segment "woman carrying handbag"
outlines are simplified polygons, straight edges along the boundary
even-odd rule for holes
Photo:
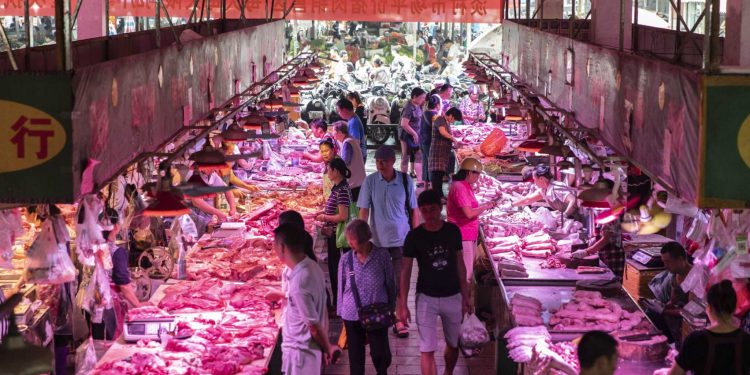
[[[361,375],[365,374],[365,349],[366,343],[370,344],[370,354],[378,375],[386,375],[392,359],[388,338],[388,329],[395,320],[394,314],[396,299],[392,265],[390,254],[386,249],[377,247],[370,241],[372,234],[367,222],[358,219],[352,221],[346,228],[345,234],[352,251],[341,257],[338,276],[339,287],[339,298],[338,313],[343,319],[347,334],[350,375]]]
[[[332,184],[331,192],[328,198],[324,210],[315,218],[319,221],[324,223],[321,232],[327,239],[327,246],[328,256],[327,260],[332,294],[329,308],[333,311],[336,311],[338,293],[336,276],[338,273],[338,266],[342,251],[346,252],[349,250],[345,241],[337,241],[338,233],[337,228],[346,224],[350,217],[351,193],[347,180],[352,175],[342,158],[334,158],[327,164],[327,176]]]

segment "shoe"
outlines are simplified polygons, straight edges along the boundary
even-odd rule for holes
[[[403,323],[399,321],[394,324],[393,329],[393,333],[399,338],[407,338],[409,337],[409,333],[408,329]]]

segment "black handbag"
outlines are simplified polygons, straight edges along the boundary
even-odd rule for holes
[[[366,331],[372,331],[390,327],[394,324],[395,320],[394,314],[389,303],[374,303],[363,307],[355,280],[353,265],[354,249],[349,252],[348,266],[349,264],[349,277],[353,294],[357,308],[360,323],[362,324]],[[390,300],[390,291],[386,291],[389,293]]]

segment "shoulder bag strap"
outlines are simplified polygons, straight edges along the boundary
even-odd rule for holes
[[[407,221],[409,225],[409,226],[411,230],[411,218],[410,199],[409,188],[406,173],[400,172],[402,177],[402,181],[405,192],[405,208],[407,216]]]
[[[361,300],[356,283],[355,278],[353,265],[354,259],[354,250],[349,250],[349,276],[351,284],[351,287],[357,308],[358,310],[362,308]]]

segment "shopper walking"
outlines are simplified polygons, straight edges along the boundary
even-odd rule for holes
[[[328,165],[327,174],[333,185],[331,192],[328,198],[324,210],[315,218],[320,222],[324,223],[321,231],[327,239],[327,246],[328,256],[327,260],[331,285],[332,297],[330,303],[332,309],[336,308],[337,285],[336,278],[341,251],[348,251],[348,249],[341,249],[336,246],[336,229],[338,224],[347,221],[349,216],[349,207],[351,203],[351,192],[346,179],[350,177],[351,173],[343,160],[339,158],[334,158]]]
[[[364,220],[354,220],[346,228],[346,238],[352,250],[342,257],[339,264],[338,282],[340,286],[338,312],[343,320],[347,335],[350,374],[361,375],[365,374],[365,346],[369,343],[372,362],[378,374],[386,374],[392,360],[388,337],[388,325],[367,328],[362,322],[363,307],[379,304],[388,304],[392,313],[395,309],[396,294],[393,269],[389,252],[385,249],[374,245],[371,241],[372,235],[369,225]]]
[[[359,208],[359,218],[369,222],[373,233],[373,242],[376,246],[386,248],[391,255],[395,275],[400,275],[401,269],[403,245],[409,229],[418,225],[419,221],[416,211],[416,198],[412,179],[404,173],[396,172],[394,168],[395,160],[395,152],[389,146],[381,146],[375,154],[377,172],[367,176],[362,186],[357,204]],[[394,329],[399,337],[408,337],[408,328],[400,322],[396,322]],[[398,288],[398,280],[394,280],[396,284]]]
[[[418,204],[424,223],[410,232],[407,236],[404,246],[404,260],[400,283],[400,295],[398,309],[399,320],[409,323],[411,319],[407,301],[411,279],[413,260],[417,260],[419,269],[416,289],[416,322],[420,338],[421,366],[422,374],[433,375],[437,374],[434,352],[437,348],[437,318],[440,317],[446,344],[445,351],[445,374],[452,374],[458,358],[458,343],[462,318],[465,313],[472,312],[473,308],[469,293],[465,268],[462,255],[461,230],[455,225],[441,219],[442,204],[440,195],[435,190],[426,190],[419,195]]]
[[[484,105],[479,99],[479,87],[476,85],[471,85],[468,90],[467,96],[460,102],[459,107],[463,115],[463,120],[465,124],[472,125],[486,120],[486,115]]]
[[[689,371],[696,375],[745,374],[750,373],[750,336],[739,328],[733,316],[737,306],[737,296],[731,281],[723,280],[709,288],[707,296],[708,305],[706,310],[710,323],[708,328],[692,332],[686,338],[671,370],[669,375],[682,375]]]
[[[451,108],[442,116],[436,117],[433,122],[432,137],[429,156],[429,161],[430,177],[432,188],[438,192],[442,198],[443,194],[443,179],[452,168],[451,159],[453,145],[455,138],[451,133],[450,126],[453,122],[462,120],[462,114],[457,108]]]
[[[473,187],[478,181],[483,169],[481,162],[473,158],[467,158],[462,161],[459,172],[454,175],[449,191],[447,202],[447,221],[457,225],[460,229],[462,238],[463,260],[466,270],[467,281],[470,285],[473,274],[473,268],[476,252],[479,229],[479,215],[496,206],[495,201],[479,205]]]
[[[360,120],[363,126],[365,139],[366,140],[368,132],[368,127],[366,109],[360,94],[355,91],[347,93],[346,97],[352,104],[355,109],[355,114]],[[367,156],[365,151],[363,155],[365,161]],[[367,60],[362,59],[363,62]]]
[[[345,121],[347,122],[349,128],[348,132],[351,137],[358,141],[363,157],[366,161],[367,146],[366,145],[366,137],[363,124],[359,116],[356,115],[352,102],[345,98],[342,98],[337,101],[336,106],[338,115]]]
[[[326,309],[326,295],[324,275],[316,263],[305,254],[303,231],[293,224],[284,224],[274,229],[274,250],[281,261],[290,269],[288,285],[288,304],[284,312],[282,335],[282,373],[286,375],[321,374],[321,364],[329,364],[334,350],[329,343],[327,335],[328,319]]]
[[[406,173],[408,169],[412,178],[416,177],[415,171],[418,167],[421,174],[421,155],[419,152],[420,140],[419,136],[423,117],[422,106],[426,99],[426,91],[419,87],[415,87],[411,92],[410,99],[405,105],[402,111],[400,121],[401,129],[399,138],[401,146],[401,172]],[[410,168],[409,162],[411,158],[416,158]]]
[[[361,186],[366,176],[364,158],[359,147],[357,140],[352,138],[348,132],[349,127],[345,121],[339,121],[333,125],[333,135],[335,140],[341,144],[341,154],[339,155],[345,162],[351,173],[351,177],[347,179],[352,193],[352,197],[355,202],[358,198]]]

